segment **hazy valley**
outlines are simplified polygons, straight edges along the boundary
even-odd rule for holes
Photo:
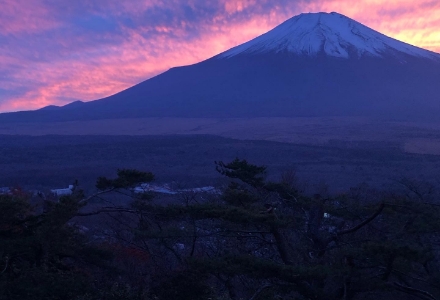
[[[268,166],[269,178],[278,179],[283,171],[296,170],[299,181],[308,186],[307,190],[314,193],[313,188],[327,183],[332,192],[342,192],[347,189],[365,182],[375,188],[387,188],[403,177],[421,180],[436,181],[440,172],[440,156],[432,154],[439,148],[417,142],[425,140],[431,141],[439,136],[436,130],[429,131],[414,128],[403,131],[390,130],[383,136],[374,135],[365,127],[347,127],[337,130],[326,123],[302,125],[295,128],[293,135],[290,128],[275,134],[263,129],[254,131],[257,126],[241,127],[241,131],[228,129],[224,125],[213,130],[223,129],[223,132],[212,132],[214,126],[208,123],[206,132],[202,129],[196,134],[197,130],[188,129],[173,135],[157,130],[163,135],[118,135],[121,131],[115,130],[114,135],[73,135],[46,135],[38,136],[16,135],[2,135],[0,142],[0,183],[4,186],[8,185],[47,189],[66,186],[76,179],[89,191],[93,190],[96,178],[100,176],[112,176],[118,168],[132,168],[155,173],[160,183],[173,183],[186,187],[221,184],[220,177],[215,170],[214,161],[229,161],[235,158],[246,159],[253,163]],[[225,136],[206,135],[215,133]]]

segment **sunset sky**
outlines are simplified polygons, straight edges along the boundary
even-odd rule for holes
[[[113,94],[162,72],[171,67],[196,63],[246,41],[271,29],[288,18],[303,12],[339,12],[389,36],[432,51],[440,52],[440,0],[214,0],[10,0],[0,0],[0,112],[34,109],[52,104],[63,105],[76,100],[94,100]]]

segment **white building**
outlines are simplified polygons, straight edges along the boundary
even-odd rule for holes
[[[146,183],[144,183],[139,186],[136,187],[132,190],[136,193],[154,192],[157,193],[168,194],[172,195],[186,193],[201,193],[220,194],[220,192],[215,188],[211,186],[197,188],[185,189],[172,189],[166,184],[159,186]]]
[[[52,189],[51,192],[52,193],[57,196],[61,196],[70,195],[74,192],[73,191],[74,186],[70,184],[68,188],[58,189]]]

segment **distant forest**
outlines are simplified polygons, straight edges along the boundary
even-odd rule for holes
[[[365,183],[372,187],[388,189],[401,186],[395,183],[403,177],[429,181],[440,174],[440,156],[406,153],[401,144],[390,141],[357,141],[347,142],[336,140],[324,145],[312,145],[253,140],[240,140],[208,135],[145,136],[10,136],[2,135],[0,139],[0,187],[20,187],[24,189],[45,191],[56,188],[64,188],[77,179],[86,193],[91,194],[95,190],[94,183],[97,177],[102,176],[112,177],[116,169],[125,168],[152,171],[156,176],[156,183],[168,183],[177,184],[184,188],[207,186],[215,186],[224,181],[212,166],[215,160],[230,161],[237,157],[245,158],[256,164],[264,164],[268,171],[268,179],[278,182],[280,174],[291,169],[295,170],[302,184],[308,186],[308,192],[315,193],[316,187],[322,183],[327,184],[332,192],[343,192],[353,186]]]
[[[99,177],[96,181],[96,193],[88,195],[76,185],[71,196],[50,199],[15,189],[9,194],[0,196],[0,300],[47,300],[64,299],[87,300],[185,300],[209,299],[214,300],[313,299],[440,299],[440,205],[436,186],[427,182],[401,179],[402,191],[380,192],[361,186],[333,196],[320,189],[313,195],[305,194],[298,185],[297,173],[286,170],[278,181],[268,180],[267,167],[236,159],[228,162],[217,161],[214,168],[228,181],[223,189],[214,194],[190,193],[180,195],[173,201],[166,203],[153,193],[133,193],[133,187],[155,180],[154,174],[134,169],[118,169],[116,177]],[[127,199],[124,205],[115,205],[111,200],[120,197]],[[101,229],[99,233],[90,229],[93,222]]]

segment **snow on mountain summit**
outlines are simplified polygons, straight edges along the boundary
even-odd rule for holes
[[[344,58],[368,56],[382,57],[386,53],[394,54],[395,51],[418,57],[422,57],[440,61],[440,54],[419,48],[391,38],[380,33],[356,21],[338,13],[307,13],[296,16],[288,20],[266,33],[250,41],[224,52],[217,57],[222,58],[226,58],[235,56],[239,54],[249,54],[275,52],[289,52],[301,55],[315,56],[319,53],[324,53],[329,56]]]

